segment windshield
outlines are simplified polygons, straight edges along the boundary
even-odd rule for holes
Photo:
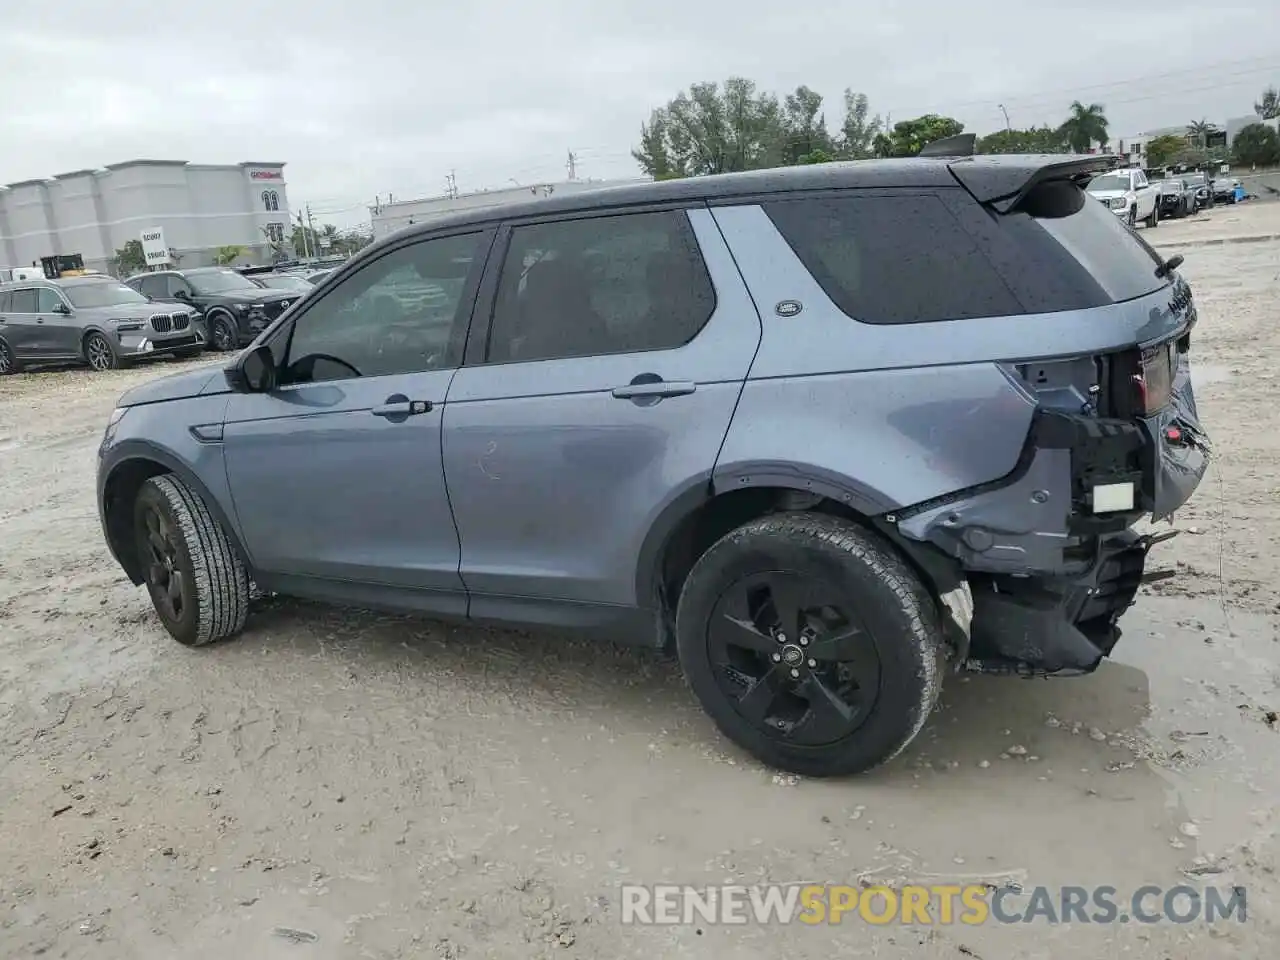
[[[1091,192],[1114,191],[1127,191],[1130,187],[1130,179],[1127,175],[1107,174],[1098,177],[1089,183],[1087,190]]]
[[[283,275],[275,275],[273,276],[260,276],[253,278],[264,287],[276,289],[299,290],[309,289],[311,285],[305,280],[299,277]]]
[[[75,308],[93,308],[129,304],[147,303],[149,299],[126,285],[114,282],[66,285],[62,291]]]
[[[214,294],[223,292],[251,290],[258,288],[253,282],[235,271],[227,270],[206,273],[190,274],[186,277],[196,294]]]
[[[1165,188],[1174,191],[1181,191],[1184,189],[1184,185],[1181,181],[1175,180],[1165,180],[1160,183]]]

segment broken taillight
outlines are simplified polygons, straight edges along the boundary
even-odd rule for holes
[[[1137,407],[1143,416],[1151,416],[1167,405],[1172,395],[1175,366],[1177,358],[1171,343],[1166,343],[1142,351],[1138,360],[1138,369],[1132,376]]]

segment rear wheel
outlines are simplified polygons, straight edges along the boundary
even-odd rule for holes
[[[16,373],[21,370],[21,366],[9,345],[2,339],[0,339],[0,376],[3,376]]]
[[[836,776],[862,772],[897,755],[918,734],[940,693],[946,649],[935,603],[916,576],[889,547],[853,523],[823,514],[775,514],[747,523],[718,541],[697,561],[682,590],[677,613],[677,647],[682,668],[698,699],[724,735],[767,764],[805,776]]]
[[[249,603],[249,578],[243,563],[226,534],[198,494],[172,474],[150,478],[140,490],[134,506],[134,539],[150,597],[163,625],[174,638],[185,645],[198,646],[239,633],[245,624]]]
[[[101,372],[115,369],[120,366],[120,360],[117,353],[105,336],[100,333],[92,332],[84,339],[84,355],[88,364],[94,371]]]

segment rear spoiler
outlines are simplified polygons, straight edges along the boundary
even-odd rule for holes
[[[1005,156],[972,157],[949,164],[950,171],[977,201],[1003,214],[1011,210],[1037,185],[1052,180],[1068,180],[1078,183],[1091,179],[1094,175],[1114,169],[1118,158],[1108,155],[1009,155]]]

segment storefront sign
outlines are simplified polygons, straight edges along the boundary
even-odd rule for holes
[[[249,175],[252,180],[259,181],[281,181],[283,177],[282,171],[276,170],[251,170]]]

